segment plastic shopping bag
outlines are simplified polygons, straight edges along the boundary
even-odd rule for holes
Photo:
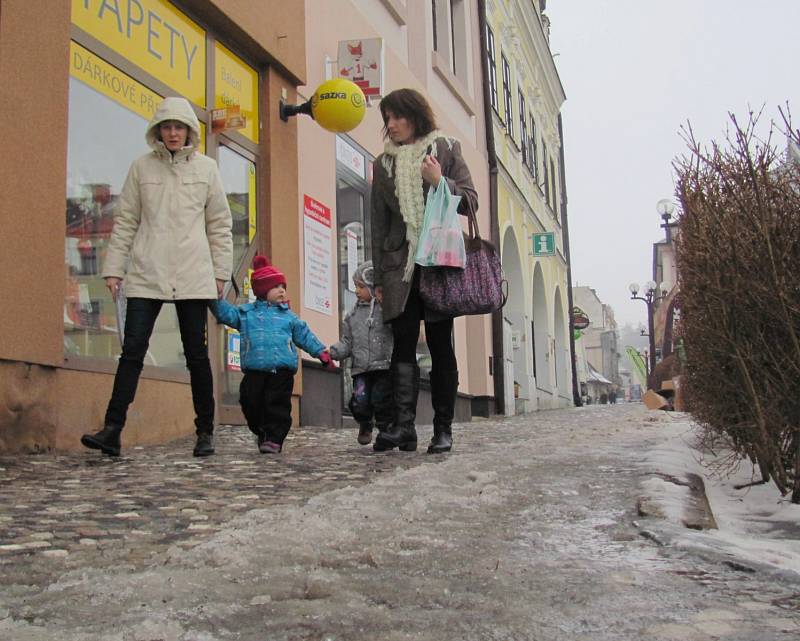
[[[437,266],[464,268],[466,261],[465,246],[457,209],[462,197],[452,195],[443,176],[438,185],[429,189],[424,215],[424,219],[417,246],[415,261],[419,265],[428,267]]]

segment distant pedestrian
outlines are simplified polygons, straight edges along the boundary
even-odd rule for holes
[[[372,441],[373,420],[379,431],[386,431],[393,420],[393,404],[390,368],[393,339],[390,326],[383,323],[381,304],[374,298],[373,261],[367,261],[358,266],[353,276],[353,280],[356,290],[356,304],[344,319],[340,341],[330,347],[331,357],[336,360],[352,359],[351,370],[353,391],[349,404],[353,417],[359,424],[358,443],[366,445]]]
[[[187,367],[189,371],[197,437],[194,456],[213,455],[214,412],[213,381],[206,338],[208,303],[220,297],[232,271],[232,218],[217,163],[199,152],[200,125],[192,107],[185,98],[167,97],[160,103],[146,130],[146,141],[153,150],[132,163],[116,205],[113,228],[103,268],[105,282],[115,302],[123,284],[127,303],[122,349],[102,431],[81,436],[81,444],[112,456],[120,455],[120,435],[125,423],[129,405],[133,402],[151,335],[163,303],[174,303]]]
[[[285,275],[264,257],[256,255],[254,259],[251,286],[257,300],[253,303],[235,306],[224,300],[213,301],[212,312],[219,322],[239,330],[241,337],[241,367],[244,375],[240,385],[240,404],[250,430],[256,436],[260,453],[280,453],[285,439],[291,427],[291,396],[298,360],[297,346],[319,359],[326,367],[330,365],[331,359],[325,347],[304,322],[289,309]]]

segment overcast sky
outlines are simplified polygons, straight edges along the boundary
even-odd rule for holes
[[[672,158],[687,151],[678,129],[689,120],[699,140],[723,139],[729,111],[745,121],[749,107],[765,107],[763,121],[781,120],[777,108],[788,101],[795,114],[794,127],[800,127],[800,0],[548,0],[546,12],[551,21],[551,48],[568,99],[563,107],[566,173],[573,284],[593,286],[601,300],[614,308],[618,323],[646,324],[646,308],[643,302],[629,300],[628,283],[649,281],[652,271],[652,243],[664,238],[655,204],[659,199],[674,197]],[[786,140],[781,136],[774,141],[783,151]]]

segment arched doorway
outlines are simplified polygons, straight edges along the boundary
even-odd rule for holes
[[[509,227],[504,235],[502,255],[502,262],[505,277],[508,283],[508,300],[503,309],[505,338],[504,355],[506,360],[505,393],[506,404],[505,413],[510,416],[517,413],[517,401],[527,399],[529,395],[527,381],[526,352],[523,347],[526,339],[525,317],[524,312],[525,305],[523,284],[524,280],[516,235],[513,228]]]
[[[557,287],[554,298],[554,327],[555,367],[554,371],[555,375],[553,394],[555,403],[560,407],[563,403],[563,399],[571,398],[571,373],[568,365],[570,361],[569,354],[568,327],[560,288]]]
[[[549,316],[548,312],[547,295],[543,273],[540,265],[537,261],[534,271],[532,295],[533,307],[532,334],[534,377],[538,396],[549,396],[552,392],[550,364]]]

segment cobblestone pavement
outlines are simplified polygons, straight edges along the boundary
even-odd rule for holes
[[[193,436],[160,446],[123,448],[122,456],[117,459],[89,450],[74,453],[0,457],[0,570],[6,582],[45,583],[52,574],[92,564],[96,567],[147,564],[170,546],[193,547],[218,531],[227,521],[249,510],[281,504],[301,504],[316,494],[341,487],[368,483],[382,473],[438,461],[424,453],[429,431],[420,428],[420,449],[414,454],[376,454],[355,442],[356,431],[313,427],[293,428],[281,456],[260,455],[246,427],[222,426],[216,433],[216,455],[206,458],[192,457]],[[458,433],[459,446],[471,447],[485,437],[475,422]]]
[[[455,426],[456,446],[452,455],[430,456],[424,452],[431,426],[421,426],[418,452],[377,454],[355,442],[355,430],[295,429],[281,456],[260,455],[246,427],[218,429],[217,455],[202,460],[191,457],[192,438],[157,447],[127,448],[117,460],[90,451],[0,458],[0,640],[20,641],[409,641],[781,641],[800,638],[800,594],[796,583],[781,583],[764,573],[752,572],[643,536],[643,527],[657,528],[655,519],[643,519],[635,512],[642,477],[654,471],[640,468],[643,454],[662,441],[666,415],[627,405],[545,412],[509,419],[496,418]]]

